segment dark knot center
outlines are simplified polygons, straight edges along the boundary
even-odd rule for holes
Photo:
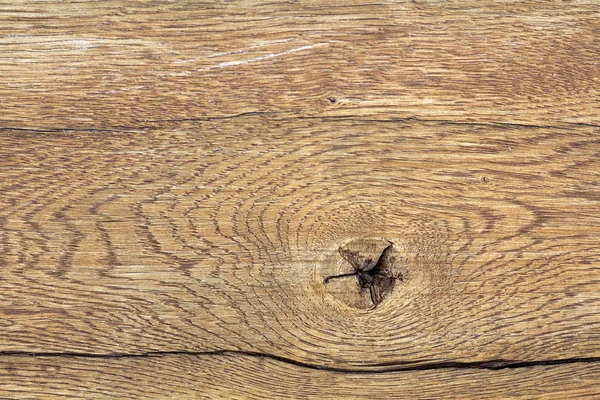
[[[355,279],[359,290],[359,296],[368,292],[372,306],[375,307],[380,304],[383,300],[393,289],[397,281],[402,281],[403,277],[397,267],[398,260],[394,254],[394,244],[384,239],[376,238],[378,239],[360,239],[352,241],[339,248],[338,251],[341,256],[351,267],[351,272],[326,277],[323,283],[328,284],[333,280],[342,279]]]

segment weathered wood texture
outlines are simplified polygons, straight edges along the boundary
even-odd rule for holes
[[[443,399],[471,398],[484,399],[565,399],[598,398],[600,394],[600,364],[575,364],[499,370],[495,371],[476,369],[448,369],[421,371],[390,372],[374,374],[344,373],[309,369],[271,360],[252,357],[223,355],[219,356],[171,356],[140,358],[102,359],[59,357],[0,357],[0,382],[7,382],[0,387],[0,397],[5,398],[38,399],[69,398],[93,399],[102,398],[137,399],[141,398],[258,399]]]
[[[97,397],[237,396],[338,397],[354,396],[423,398],[480,397],[550,398],[596,396],[600,350],[600,5],[596,2],[327,2],[120,2],[0,1],[0,397],[78,396],[84,388]],[[536,363],[541,365],[496,371],[473,369],[491,361]],[[451,364],[465,368],[415,371]],[[571,364],[544,365],[551,359]]]
[[[268,353],[315,365],[373,369],[391,363],[424,363],[445,361],[530,360],[600,356],[600,251],[599,142],[596,128],[569,130],[404,122],[359,122],[355,120],[268,120],[260,116],[223,121],[178,124],[176,129],[162,128],[141,133],[56,133],[4,132],[1,156],[2,292],[2,349],[32,352],[141,353],[152,351],[238,350]],[[410,274],[387,301],[369,311],[348,308],[324,288],[323,264],[348,239],[375,236],[387,237],[401,247],[403,262]]]
[[[293,115],[393,116],[438,119],[517,122],[538,124],[573,123],[599,124],[599,50],[600,10],[596,1],[565,2],[544,1],[519,3],[480,1],[444,2],[407,1],[361,2],[263,2],[83,1],[7,1],[0,4],[0,97],[2,101],[1,125],[17,127],[102,128],[119,126],[137,127],[149,121],[227,116],[248,112],[281,112]]]

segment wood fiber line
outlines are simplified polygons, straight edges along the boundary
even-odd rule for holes
[[[426,123],[315,119],[272,120],[263,116],[246,116],[230,120],[178,123],[177,127],[149,129],[143,132],[1,132],[0,165],[0,352],[99,354],[228,350],[264,353],[317,367],[375,370],[385,365],[503,360],[527,361],[600,357],[600,268],[598,233],[600,229],[600,151],[597,128],[562,129]],[[379,236],[391,242],[406,276],[375,309],[356,309],[324,284],[331,260],[348,240]]]
[[[375,2],[318,2],[284,3],[252,1],[233,2],[97,1],[15,1],[0,3],[0,100],[0,127],[78,129],[135,128],[156,121],[229,116],[255,112],[280,112],[290,117],[305,116],[409,117],[481,122],[507,122],[548,125],[570,123],[599,124],[600,50],[597,33],[600,28],[600,6],[594,1],[559,3],[553,1],[496,3],[476,1],[449,3],[413,1]]]
[[[177,356],[103,360],[66,357],[4,357],[0,358],[0,395],[4,398],[36,399],[73,398],[109,398],[132,399],[146,398],[253,399],[275,398],[290,399],[318,398],[323,399],[444,399],[467,398],[490,399],[533,399],[597,398],[600,394],[600,366],[596,364],[574,364],[493,371],[472,369],[468,370],[454,369],[369,374],[322,371],[308,369],[268,359],[243,356],[196,357],[192,356]]]

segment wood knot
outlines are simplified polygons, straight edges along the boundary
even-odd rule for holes
[[[396,284],[404,280],[404,275],[401,270],[399,257],[395,253],[394,243],[382,238],[367,238],[353,240],[338,248],[337,254],[330,258],[324,278],[324,283],[328,290],[338,299],[353,307],[364,309],[370,309],[376,307],[393,291]]]

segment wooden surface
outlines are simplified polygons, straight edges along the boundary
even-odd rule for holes
[[[598,100],[600,5],[594,2],[478,3],[443,4],[422,2],[322,3],[36,2],[0,2],[0,268],[0,397],[58,397],[345,398],[349,397],[400,398],[550,398],[599,397],[600,328],[600,113]]]
[[[237,2],[97,1],[3,1],[0,7],[0,65],[2,109],[0,120],[5,126],[47,128],[77,128],[138,127],[152,121],[223,117],[249,112],[286,113],[295,116],[418,117],[423,119],[536,124],[600,124],[598,45],[600,11],[596,1],[565,2],[543,1],[514,3],[483,1],[438,2],[418,1],[344,2]]]
[[[598,364],[580,363],[495,370],[454,368],[418,371],[388,372],[372,374],[346,373],[309,369],[265,358],[232,355],[200,356],[178,356],[108,359],[58,357],[1,357],[0,378],[4,383],[0,388],[2,398],[18,397],[23,399],[56,398],[90,399],[103,398],[135,399],[139,398],[202,399],[226,398],[237,399],[365,399],[461,399],[466,398],[489,399],[598,399],[600,380],[600,368]]]

